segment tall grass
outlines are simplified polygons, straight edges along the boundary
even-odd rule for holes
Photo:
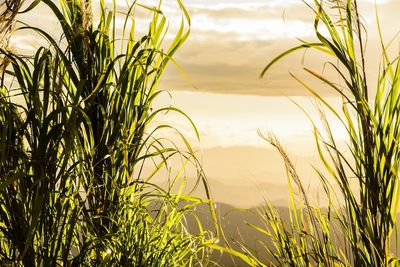
[[[283,221],[276,209],[270,206],[261,212],[265,227],[255,229],[262,232],[272,240],[274,247],[266,246],[266,250],[274,256],[276,260],[269,263],[281,266],[396,266],[399,262],[398,257],[390,252],[390,242],[396,229],[396,216],[399,200],[399,164],[400,160],[399,131],[400,92],[399,88],[400,66],[398,54],[392,59],[389,54],[389,46],[384,43],[380,29],[378,14],[377,19],[382,57],[376,86],[373,90],[366,71],[366,34],[356,0],[316,0],[311,3],[304,2],[315,13],[314,30],[317,42],[301,41],[300,45],[281,54],[269,63],[262,72],[262,77],[282,58],[296,51],[304,49],[312,49],[330,57],[330,61],[325,65],[333,72],[337,74],[338,80],[331,80],[323,74],[305,67],[304,70],[312,77],[322,82],[342,98],[342,110],[336,110],[319,94],[304,81],[292,75],[298,81],[332,114],[339,120],[347,132],[347,149],[342,150],[335,136],[335,130],[330,127],[329,122],[321,110],[324,128],[320,129],[313,123],[316,143],[319,155],[325,167],[325,171],[316,170],[329,200],[329,206],[326,210],[312,205],[308,199],[294,166],[276,139],[271,136],[262,136],[279,150],[285,162],[290,183],[290,189],[299,188],[300,201],[295,201],[295,194],[292,190],[292,203],[291,218],[289,222]],[[254,261],[258,258],[245,249],[242,256]],[[338,185],[339,192],[334,192],[334,184]],[[351,180],[355,180],[358,186],[352,186]],[[257,262],[262,267],[267,263]],[[343,198],[343,203],[337,200]]]
[[[12,1],[9,0],[0,2],[0,48],[4,50],[9,50],[10,46],[9,44],[11,35],[13,32],[15,25],[15,18],[19,11],[22,5],[23,1],[19,0],[14,0]],[[5,57],[0,57],[0,72],[4,71],[7,65],[7,61]]]
[[[162,1],[155,7],[148,7],[133,1],[124,17],[123,37],[117,37],[116,18],[118,14],[115,1],[110,11],[106,9],[104,1],[100,1],[99,23],[94,24],[91,1],[61,0],[59,6],[50,0],[42,0],[41,4],[47,7],[57,19],[62,29],[62,42],[41,29],[25,25],[16,30],[34,31],[48,42],[49,47],[40,47],[32,57],[19,55],[2,48],[1,52],[10,64],[1,78],[0,111],[0,263],[29,266],[88,265],[159,266],[208,264],[205,258],[209,252],[206,245],[213,242],[212,232],[203,230],[198,222],[198,234],[187,231],[186,218],[194,215],[193,207],[204,201],[184,194],[184,166],[191,163],[198,168],[199,178],[206,184],[204,176],[191,147],[184,135],[170,125],[157,125],[152,131],[149,124],[165,112],[177,112],[186,117],[197,135],[195,125],[183,112],[173,107],[164,107],[153,111],[152,104],[159,94],[158,85],[166,67],[189,34],[190,18],[180,0],[176,1],[182,13],[181,25],[168,47],[164,45],[168,22],[162,11]],[[181,184],[177,193],[153,184],[151,178],[163,168],[169,169],[168,162],[171,157],[180,157],[184,163],[178,174],[171,174],[172,184]],[[134,11],[137,7],[147,10],[151,16],[147,34],[136,36]],[[181,138],[180,144],[158,137],[157,133],[172,128]],[[142,171],[146,161],[151,163],[153,170],[149,175]]]

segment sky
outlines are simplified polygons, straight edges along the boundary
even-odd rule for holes
[[[312,192],[318,192],[320,186],[310,164],[318,164],[311,125],[304,113],[294,102],[304,108],[318,124],[317,103],[299,83],[290,77],[291,73],[308,82],[335,107],[340,108],[340,98],[331,90],[319,82],[308,78],[302,69],[304,65],[335,79],[323,66],[328,59],[310,50],[284,59],[271,69],[263,79],[258,77],[267,63],[282,52],[299,43],[298,39],[315,40],[313,33],[313,12],[300,0],[182,0],[191,18],[191,30],[189,38],[175,56],[175,60],[184,71],[186,76],[174,65],[170,65],[160,85],[160,89],[169,91],[171,95],[165,94],[155,104],[162,106],[171,104],[180,108],[192,118],[200,131],[200,143],[195,140],[194,135],[187,122],[177,115],[169,114],[161,120],[175,125],[184,132],[195,145],[209,181],[214,197],[218,201],[241,207],[257,206],[266,199],[281,205],[287,197],[287,182],[283,163],[278,153],[259,136],[258,131],[266,133],[271,132],[277,136],[294,161],[306,184]],[[370,84],[373,88],[379,64],[379,45],[375,20],[374,0],[359,0],[360,10],[368,32],[367,51],[367,70]],[[376,0],[385,42],[389,41],[396,35],[399,28],[398,12],[400,5],[399,0]],[[56,34],[58,25],[54,17],[46,15],[46,8],[41,6],[27,15],[22,16],[21,20],[32,22]],[[181,15],[175,0],[164,0],[163,8],[172,32],[179,26]],[[19,32],[13,39],[14,46],[21,51],[30,51],[38,42],[29,33]],[[331,123],[336,137],[344,142],[346,137],[343,127],[332,119]],[[138,12],[138,28],[146,31],[146,14]],[[121,10],[127,5],[125,0],[116,2]],[[140,1],[147,5],[155,5],[155,1]],[[94,9],[98,5],[98,1],[93,1]]]
[[[200,129],[203,160],[216,199],[233,205],[246,207],[260,204],[266,199],[283,206],[288,196],[286,174],[279,154],[258,136],[257,130],[274,133],[288,152],[300,173],[305,185],[319,202],[318,193],[322,188],[311,165],[322,167],[317,155],[311,124],[304,113],[294,102],[301,106],[320,125],[316,101],[300,84],[290,77],[289,72],[311,84],[315,90],[327,99],[337,110],[341,109],[341,99],[331,90],[319,82],[311,79],[301,70],[305,66],[324,73],[334,80],[338,79],[323,68],[328,59],[312,51],[291,56],[283,60],[270,70],[262,80],[258,77],[267,63],[282,52],[300,43],[296,38],[315,41],[313,33],[313,12],[300,0],[281,1],[277,0],[215,1],[188,1],[186,6],[191,16],[191,36],[176,56],[177,61],[189,76],[194,87],[188,87],[187,81],[179,78],[180,72],[172,68],[166,77],[164,85],[168,88],[174,88],[172,102],[187,112],[194,120]],[[371,89],[376,81],[376,73],[379,67],[379,43],[376,24],[374,1],[359,1],[361,13],[368,32],[367,39],[367,70]],[[400,7],[400,1],[376,1],[385,43],[396,35],[400,25],[396,12]],[[330,121],[337,141],[345,143],[346,133],[341,125],[330,116]],[[170,122],[177,121],[174,117]]]

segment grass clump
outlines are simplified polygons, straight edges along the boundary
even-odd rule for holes
[[[321,115],[324,127],[320,130],[313,122],[315,138],[320,158],[325,166],[325,170],[316,170],[329,201],[329,207],[325,209],[313,206],[308,199],[295,168],[275,137],[271,136],[262,136],[279,150],[286,164],[292,196],[291,218],[285,222],[275,208],[268,206],[259,213],[266,226],[262,228],[254,227],[272,240],[273,246],[265,245],[266,251],[276,259],[268,263],[257,262],[257,266],[275,265],[286,266],[398,266],[399,259],[390,249],[390,241],[395,238],[396,228],[396,217],[399,200],[399,170],[400,154],[399,139],[400,135],[399,128],[400,95],[399,84],[400,65],[398,55],[393,58],[389,57],[389,47],[384,42],[380,31],[378,15],[377,19],[381,52],[381,62],[375,89],[371,90],[366,69],[366,34],[356,0],[314,1],[304,3],[315,13],[314,27],[316,42],[308,42],[300,40],[301,44],[281,54],[269,63],[262,72],[262,76],[282,58],[296,51],[304,49],[312,49],[331,58],[325,65],[340,78],[336,81],[331,80],[323,74],[305,67],[305,71],[314,78],[322,82],[342,98],[342,111],[336,110],[314,89],[304,81],[292,75],[298,81],[343,125],[347,132],[347,149],[342,149],[335,136],[335,130],[331,128],[322,110]],[[248,259],[249,263],[257,261],[257,257],[250,251],[245,248],[242,256]],[[295,200],[294,187],[299,189],[300,202]],[[356,186],[352,186],[352,181],[356,181]],[[339,188],[338,193],[332,188]]]
[[[194,216],[193,207],[205,201],[184,194],[185,178],[183,170],[188,163],[198,168],[199,179],[205,180],[190,144],[178,130],[169,125],[156,125],[152,131],[149,124],[165,112],[177,112],[187,117],[197,135],[197,130],[190,119],[180,110],[169,106],[153,110],[152,104],[159,94],[158,85],[166,67],[189,34],[190,19],[180,0],[176,1],[182,13],[181,25],[172,41],[165,47],[165,37],[167,33],[167,19],[163,13],[161,0],[156,7],[148,7],[133,1],[123,19],[122,39],[117,38],[116,19],[118,15],[115,0],[110,11],[106,9],[104,1],[100,1],[99,21],[94,23],[91,1],[61,0],[59,6],[49,0],[42,0],[40,4],[46,6],[57,19],[62,29],[62,42],[58,41],[42,29],[23,24],[18,30],[34,31],[48,42],[49,47],[39,47],[33,56],[18,55],[2,48],[1,52],[10,65],[2,72],[0,98],[0,263],[30,266],[82,265],[167,266],[206,264],[209,251],[206,245],[213,242],[212,232],[203,230],[198,220],[198,233],[189,232],[185,218]],[[177,175],[171,174],[172,184],[181,184],[177,193],[153,184],[151,179],[163,168],[169,169],[168,160],[178,156],[184,163]],[[136,36],[134,11],[141,8],[151,15],[147,34]],[[177,130],[181,139],[178,143],[158,137],[157,133],[167,129]],[[145,163],[154,167],[147,176],[142,170]]]

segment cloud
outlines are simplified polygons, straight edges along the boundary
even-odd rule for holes
[[[311,41],[316,39],[313,35],[313,13],[299,0],[284,1],[278,0],[221,0],[212,2],[201,0],[184,1],[191,16],[192,23],[191,34],[186,42],[176,55],[176,59],[200,91],[237,94],[278,95],[308,95],[307,91],[291,78],[289,72],[307,80],[319,92],[325,95],[334,95],[333,91],[317,81],[308,79],[302,70],[303,65],[320,72],[324,71],[324,64],[329,58],[323,58],[315,53],[307,52],[304,57],[301,52],[282,60],[268,72],[264,79],[257,78],[265,65],[280,53],[298,44],[296,37]],[[379,43],[372,0],[359,1],[361,13],[365,20],[368,31],[367,68],[373,86],[378,67],[379,57]],[[385,43],[398,33],[400,26],[397,12],[400,8],[400,1],[377,1],[383,34]],[[41,4],[29,14],[21,14],[18,19],[40,27],[59,39],[60,25],[45,5]],[[190,85],[176,68],[170,67],[163,80],[162,88],[181,90],[193,90]],[[176,1],[164,1],[163,10],[168,19],[171,35],[178,29],[182,16]],[[40,44],[47,45],[35,39],[30,31],[21,31],[16,34],[13,41],[17,49],[27,51]],[[139,36],[148,30],[149,13],[143,8],[137,8],[135,12],[136,26]],[[126,1],[117,1],[118,7],[122,12],[126,11]],[[117,28],[124,26],[120,16],[117,20]],[[149,5],[154,5],[159,1],[142,1]],[[32,19],[40,15],[40,20]],[[93,6],[98,9],[97,2]],[[325,73],[329,73],[325,68]]]
[[[227,93],[267,95],[308,95],[307,91],[290,77],[289,72],[303,79],[319,93],[326,96],[336,95],[336,92],[319,81],[305,74],[302,68],[307,67],[324,74],[333,80],[337,80],[337,76],[324,64],[333,59],[316,52],[299,52],[289,56],[279,62],[269,71],[264,79],[257,78],[261,71],[272,59],[287,49],[299,44],[295,37],[299,37],[309,41],[316,41],[313,31],[314,14],[300,1],[290,1],[290,4],[280,4],[276,1],[251,1],[247,2],[239,1],[219,1],[215,4],[207,4],[203,1],[197,1],[193,4],[188,4],[188,9],[192,16],[192,28],[191,35],[186,43],[176,56],[177,61],[187,73],[200,91]],[[372,89],[375,85],[378,68],[380,50],[373,2],[367,1],[360,1],[360,11],[365,21],[368,33],[367,52],[367,69],[369,81]],[[379,14],[381,18],[383,35],[386,41],[391,39],[397,32],[400,27],[396,12],[400,7],[400,1],[377,1]],[[168,88],[180,90],[191,90],[190,84],[184,81],[181,74],[172,68],[168,72],[163,84]],[[276,4],[276,8],[267,8],[268,4]]]
[[[258,78],[262,70],[275,56],[298,43],[295,39],[287,38],[265,41],[220,41],[218,34],[214,33],[215,41],[211,42],[206,40],[202,41],[190,39],[176,55],[176,60],[185,71],[199,91],[234,94],[249,94],[275,96],[284,95],[310,95],[298,82],[291,78],[289,72],[293,73],[303,79],[307,79],[308,75],[304,73],[302,67],[307,66],[317,71],[323,70],[323,63],[329,59],[317,57],[315,52],[307,52],[303,61],[303,53],[298,53],[283,59],[272,68],[263,79]],[[170,66],[161,84],[163,88],[178,90],[191,90],[191,85],[175,67]],[[319,81],[308,79],[311,85],[320,93],[327,95],[331,95],[335,93],[332,89],[322,85]]]
[[[268,40],[289,37],[296,37],[303,38],[312,34],[312,24],[299,20],[292,20],[284,21],[280,18],[270,19],[264,19],[256,20],[252,18],[220,18],[216,19],[203,15],[194,15],[192,18],[193,32],[197,33],[193,38],[200,39],[206,39],[209,33],[231,34],[226,36],[225,40],[229,41],[233,40],[240,41],[253,40],[251,41],[260,40]]]

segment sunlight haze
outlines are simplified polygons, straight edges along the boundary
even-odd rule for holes
[[[301,68],[306,65],[316,71],[329,73],[324,64],[329,58],[316,57],[311,51],[294,54],[279,62],[261,79],[260,74],[265,65],[280,53],[300,43],[297,39],[314,40],[312,12],[301,0],[282,1],[278,0],[222,0],[218,1],[198,0],[185,0],[184,4],[191,18],[191,32],[187,41],[175,56],[178,67],[171,64],[159,88],[170,92],[172,98],[167,94],[159,99],[156,105],[172,104],[182,109],[193,119],[200,133],[200,141],[196,147],[202,160],[216,200],[240,206],[255,206],[267,199],[280,202],[286,183],[284,168],[279,155],[258,135],[258,131],[265,133],[273,133],[278,137],[310,184],[313,189],[319,186],[311,169],[316,153],[313,136],[313,128],[306,115],[294,102],[301,106],[315,121],[319,120],[316,101],[298,82],[291,78],[290,73],[306,81],[340,110],[341,99],[330,89],[307,76]],[[365,0],[359,2],[364,15],[363,19],[370,35],[367,47],[367,65],[369,73],[375,73],[379,66],[378,53],[368,53],[379,48],[376,32],[374,0]],[[396,34],[394,30],[399,28],[398,11],[400,7],[400,1],[376,1],[382,26],[391,23],[394,27],[384,27],[383,35],[386,41]],[[59,26],[55,18],[45,15],[49,12],[43,5],[26,15],[21,16],[21,21],[28,21],[43,27],[53,34],[57,34]],[[39,38],[23,30],[17,32],[12,41],[13,47],[22,53],[28,53],[40,44]],[[165,1],[162,9],[169,19],[171,31],[178,30],[181,14],[177,10],[175,1]],[[191,138],[195,139],[193,132],[183,119],[176,115],[166,115],[165,121],[176,126]],[[137,8],[137,32],[144,32],[147,28],[146,11]],[[338,121],[331,120],[331,125],[338,139],[345,142],[346,132]],[[121,0],[116,2],[121,12],[126,12],[126,2]],[[140,1],[150,7],[159,1]],[[117,18],[117,27],[122,29],[124,21]],[[247,186],[249,194],[243,193],[242,186]],[[371,80],[370,84],[373,89],[375,81]],[[93,5],[98,7],[98,2],[93,1]]]

